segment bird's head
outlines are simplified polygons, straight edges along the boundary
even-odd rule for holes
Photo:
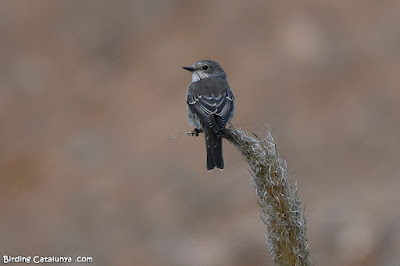
[[[183,67],[185,69],[192,72],[192,82],[196,82],[196,81],[214,76],[224,78],[227,76],[222,68],[217,62],[209,60],[200,60],[191,66],[187,66]]]

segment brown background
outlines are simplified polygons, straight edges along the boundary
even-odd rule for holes
[[[236,97],[237,109],[233,123],[238,127],[265,132],[265,125],[269,123],[278,139],[280,155],[287,160],[292,180],[297,181],[308,219],[308,234],[312,256],[316,265],[400,265],[400,167],[400,28],[400,1],[227,1],[140,0],[131,1],[0,1],[0,255],[93,256],[96,265],[165,265],[273,265],[264,243],[264,229],[260,220],[247,166],[237,151],[228,143],[224,143],[226,170],[206,172],[204,140],[180,135],[191,130],[186,119],[185,92],[192,77],[180,67],[205,58],[218,61],[225,69]]]

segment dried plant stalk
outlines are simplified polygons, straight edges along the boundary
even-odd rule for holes
[[[243,155],[250,166],[251,170],[253,184],[258,197],[257,201],[261,209],[261,218],[265,225],[266,231],[266,241],[275,263],[279,265],[312,265],[309,253],[309,247],[306,235],[306,221],[304,213],[301,208],[301,201],[297,194],[297,185],[291,186],[288,179],[286,161],[280,159],[276,146],[276,142],[269,129],[266,138],[262,139],[255,133],[250,134],[240,129],[226,128],[224,132],[223,137],[232,143]]]

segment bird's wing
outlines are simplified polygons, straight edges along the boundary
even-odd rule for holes
[[[216,132],[220,132],[226,125],[233,109],[233,104],[234,99],[233,94],[229,88],[223,92],[215,93],[188,93],[187,98],[187,102],[192,112],[193,112],[199,117],[203,124],[211,128]]]

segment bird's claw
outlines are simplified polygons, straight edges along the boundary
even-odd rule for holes
[[[191,133],[192,136],[196,136],[196,138],[199,134],[200,133],[204,132],[202,131],[204,130],[200,129],[195,128]]]

